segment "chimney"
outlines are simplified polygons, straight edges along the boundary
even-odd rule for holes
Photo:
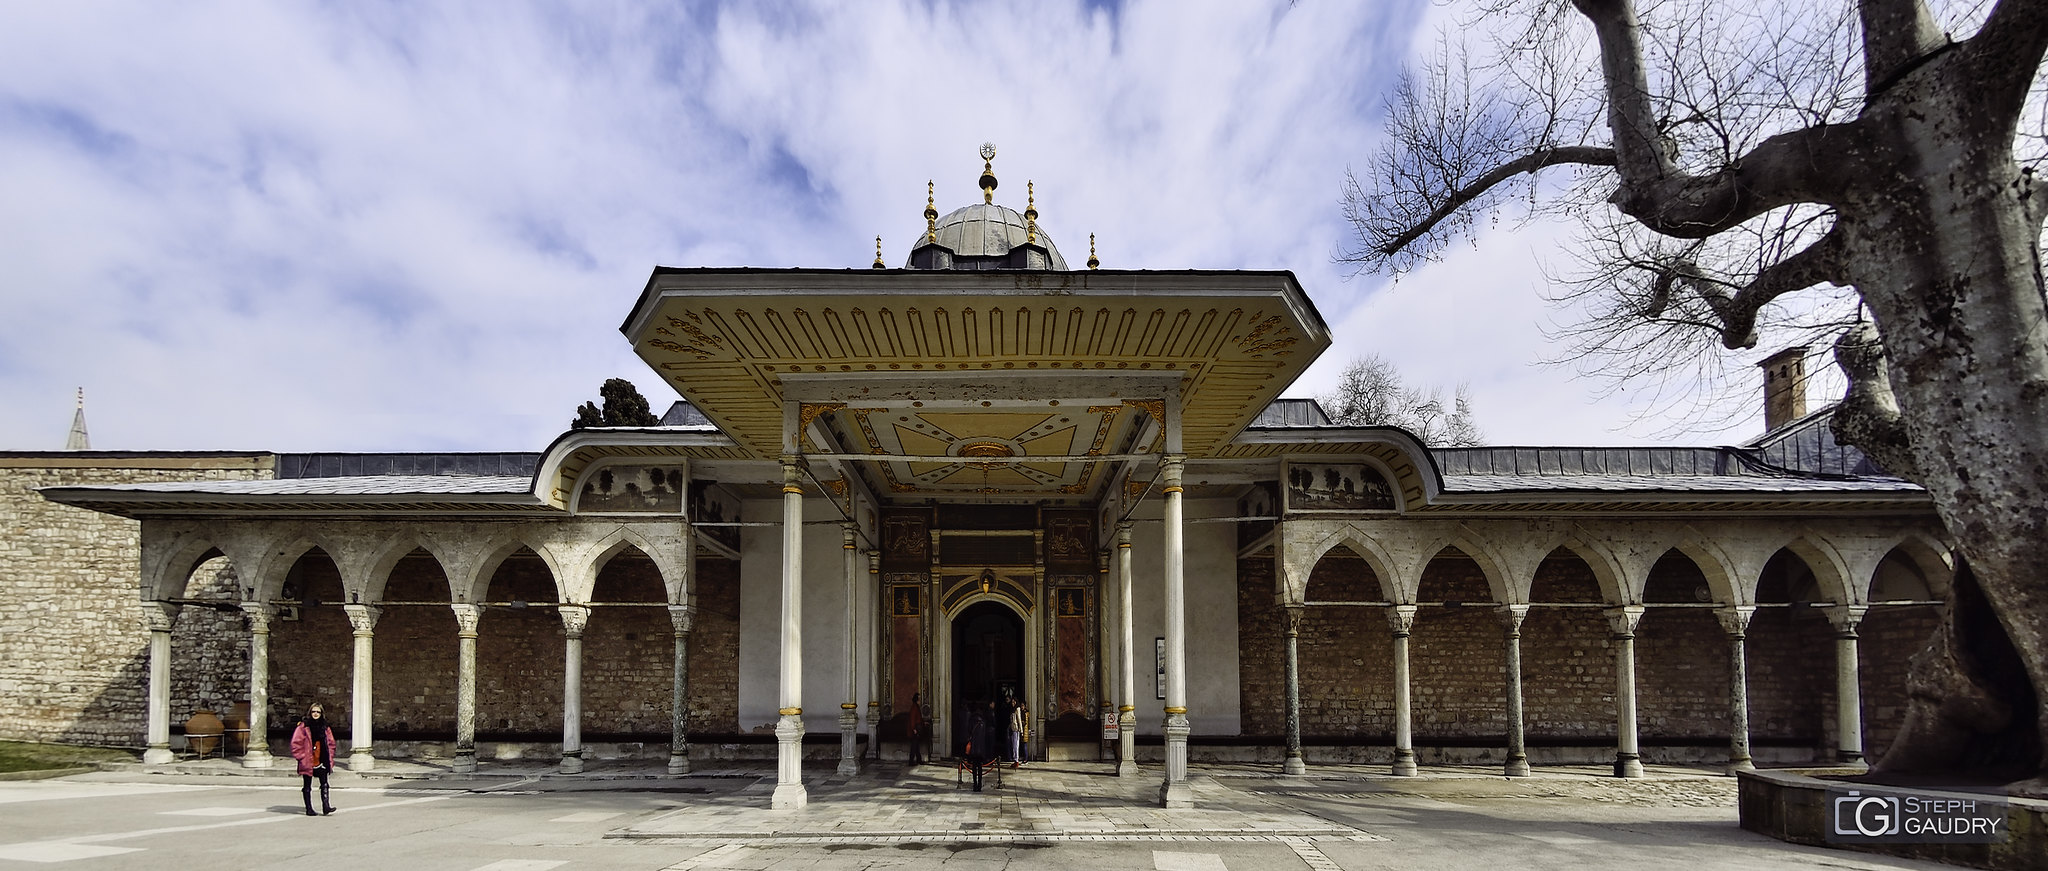
[[[1804,345],[1785,349],[1767,358],[1757,365],[1764,370],[1764,391],[1765,431],[1769,432],[1803,417],[1807,414],[1804,360],[1810,349]]]

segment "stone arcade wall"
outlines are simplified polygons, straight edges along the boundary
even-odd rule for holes
[[[1610,760],[1616,727],[1614,649],[1608,622],[1599,607],[1543,607],[1544,603],[1597,605],[1603,601],[1591,569],[1575,555],[1555,554],[1537,570],[1522,636],[1526,735],[1536,759]],[[1450,549],[1425,569],[1418,601],[1462,603],[1458,607],[1422,606],[1410,640],[1415,743],[1427,762],[1433,748],[1504,746],[1505,638],[1479,565]],[[1638,721],[1646,762],[1724,759],[1729,721],[1729,642],[1709,607],[1696,607],[1703,577],[1689,560],[1668,557],[1653,569],[1644,594],[1650,604],[1636,634]],[[1302,734],[1308,745],[1327,745],[1337,757],[1382,760],[1367,749],[1391,746],[1391,634],[1383,607],[1322,604],[1306,607],[1299,636]],[[1761,607],[1749,630],[1748,657],[1752,739],[1762,760],[1833,759],[1834,633],[1819,608]],[[1245,739],[1279,744],[1285,735],[1284,658],[1286,615],[1275,599],[1272,559],[1262,557],[1239,561],[1240,686]],[[1903,710],[1905,663],[1937,625],[1938,608],[1879,606],[1864,619],[1859,648],[1867,755],[1874,760],[1894,733]],[[1319,561],[1308,578],[1307,602],[1382,602],[1381,585],[1365,562],[1339,549]],[[1442,758],[1493,759],[1499,754],[1465,752]]]
[[[272,478],[273,457],[258,453],[37,452],[0,454],[0,601],[0,739],[139,746],[143,740],[148,632],[144,627],[139,594],[139,534],[136,522],[48,502],[34,491],[40,487],[190,480],[243,480]],[[235,685],[235,652],[208,648],[204,660],[174,665],[173,671],[194,676],[173,686],[173,720],[181,722],[194,706],[224,698],[222,687]],[[239,615],[187,607],[178,619],[181,637],[212,636],[242,622]],[[207,590],[210,580],[202,580],[194,592]]]

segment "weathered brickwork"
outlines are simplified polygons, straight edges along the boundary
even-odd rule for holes
[[[1453,606],[1419,608],[1410,639],[1412,718],[1416,741],[1506,736],[1505,703],[1506,669],[1504,628],[1483,573],[1475,562],[1455,549],[1446,549],[1424,568],[1416,600],[1426,603],[1459,603]]]
[[[657,566],[644,556],[630,552],[612,559],[599,574],[591,597],[595,603],[583,640],[583,728],[594,738],[605,735],[632,735],[660,741],[672,733],[670,711],[673,693],[673,629],[666,606],[666,593]]]
[[[174,725],[180,724],[198,710],[210,710],[225,718],[236,703],[248,700],[248,623],[238,606],[237,575],[227,558],[217,556],[204,562],[189,578],[182,596],[195,602],[180,609],[172,633],[171,689],[169,711]]]
[[[1653,567],[1642,598],[1649,605],[1636,631],[1636,665],[1638,680],[1638,727],[1642,742],[1653,747],[1658,743],[1725,742],[1731,731],[1730,653],[1726,634],[1714,615],[1712,599],[1704,576],[1695,563],[1680,554],[1670,552]],[[1654,750],[1645,757],[1658,762]]]
[[[1872,607],[1860,626],[1859,655],[1865,748],[1871,760],[1879,759],[1895,737],[1904,717],[1908,698],[1906,691],[1906,670],[1909,659],[1923,648],[1940,625],[1942,611],[1936,606],[1880,606]]]
[[[1533,745],[1548,741],[1611,738],[1617,729],[1614,694],[1616,689],[1615,657],[1609,624],[1597,606],[1604,601],[1591,569],[1579,556],[1560,550],[1541,562],[1531,585],[1532,607],[1522,629],[1525,729],[1528,742]],[[1581,607],[1544,607],[1561,604]]]
[[[0,738],[130,746],[141,746],[145,721],[148,636],[139,602],[139,524],[125,519],[48,502],[34,491],[42,487],[164,481],[269,479],[269,455],[156,455],[149,457],[83,452],[72,454],[31,454],[0,457],[0,596]],[[222,692],[218,683],[209,688],[193,682],[180,689],[177,704],[189,708],[201,694]],[[192,622],[192,632],[214,633],[201,623],[240,621],[232,615],[194,619],[189,607],[179,623]],[[232,661],[232,651],[211,654]]]
[[[271,725],[279,730],[285,729],[314,702],[323,704],[324,717],[342,736],[348,736],[352,723],[352,684],[353,629],[341,605],[346,599],[338,568],[325,553],[316,548],[300,558],[288,575],[286,597],[280,603],[296,610],[296,620],[289,611],[273,623],[269,653],[271,678],[269,689]]]
[[[693,631],[689,643],[690,693],[688,726],[691,732],[738,733],[740,572],[738,561],[700,558],[696,563],[693,588],[696,610]]]

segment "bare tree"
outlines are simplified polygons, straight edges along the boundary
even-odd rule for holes
[[[1943,628],[1911,665],[1908,716],[1881,769],[1979,773],[2026,780],[2020,791],[2048,793],[2048,573],[2048,336],[2048,303],[2041,272],[2042,211],[2031,190],[2042,134],[2036,86],[2048,37],[2048,0],[1961,4],[1944,20],[1922,0],[1839,0],[1835,6],[1659,1],[1640,17],[1633,0],[1492,1],[1481,12],[1518,20],[1478,63],[1449,48],[1395,91],[1385,144],[1349,181],[1347,209],[1360,243],[1349,255],[1362,269],[1401,271],[1433,257],[1483,215],[1576,216],[1588,229],[1581,268],[1561,295],[1584,306],[1576,349],[1636,377],[1699,361],[1710,345],[1746,350],[1773,329],[1839,335],[1835,354],[1850,383],[1833,422],[1838,437],[1928,488],[1960,563]]]
[[[1459,384],[1449,405],[1443,400],[1441,387],[1426,391],[1406,384],[1398,370],[1391,362],[1376,354],[1354,359],[1343,372],[1334,391],[1319,398],[1318,402],[1334,423],[1353,426],[1387,425],[1401,427],[1428,446],[1477,446],[1483,437],[1472,417],[1468,385]]]

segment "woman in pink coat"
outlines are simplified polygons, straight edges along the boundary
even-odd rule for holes
[[[307,816],[315,815],[311,800],[311,785],[315,777],[319,780],[323,814],[331,814],[335,810],[329,799],[329,774],[332,768],[336,744],[333,733],[324,719],[322,706],[316,702],[309,706],[307,716],[295,727],[290,747],[292,755],[296,760],[298,773],[302,776],[302,795]]]

